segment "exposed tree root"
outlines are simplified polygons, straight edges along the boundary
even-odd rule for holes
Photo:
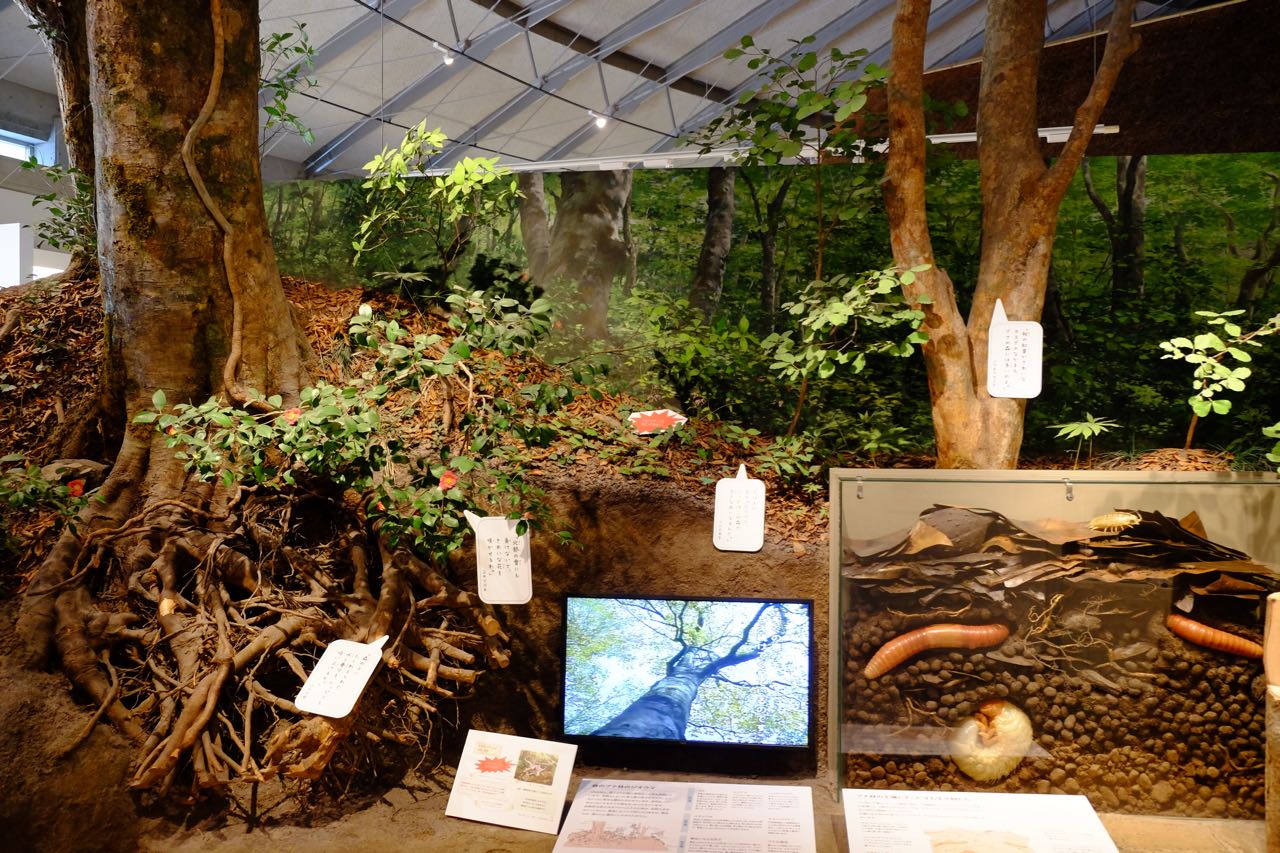
[[[403,550],[391,549],[343,496],[226,490],[188,479],[163,449],[129,437],[98,495],[55,546],[27,590],[18,624],[29,664],[41,664],[54,652],[64,672],[97,706],[96,718],[105,717],[138,746],[131,787],[189,798],[238,783],[258,783],[278,774],[300,779],[319,779],[346,747],[423,745],[434,729],[440,701],[469,694],[479,677],[478,660],[497,668],[509,664],[508,638],[490,607],[450,582],[442,570]],[[388,634],[381,666],[352,714],[341,720],[303,714],[291,702],[326,645],[337,638],[368,642]],[[88,729],[67,748],[68,754],[88,735]]]

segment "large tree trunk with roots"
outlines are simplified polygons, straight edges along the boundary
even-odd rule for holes
[[[359,744],[414,741],[432,728],[436,699],[473,683],[478,650],[490,665],[506,665],[502,629],[487,607],[452,586],[435,566],[387,546],[365,516],[360,498],[318,482],[286,495],[194,480],[157,430],[131,421],[161,389],[170,402],[201,402],[212,394],[254,408],[250,390],[295,404],[306,381],[305,344],[284,295],[266,229],[257,147],[259,53],[257,0],[158,5],[137,0],[96,0],[89,9],[86,28],[95,121],[97,201],[107,357],[120,375],[129,426],[114,466],[97,496],[57,543],[24,594],[18,626],[28,664],[42,665],[55,656],[64,672],[139,749],[131,785],[150,790],[223,788],[234,781],[256,782],[278,773],[315,779],[355,731]],[[339,721],[301,715],[291,700],[323,646],[335,638],[370,640],[388,633],[393,638],[384,649],[388,666],[353,714]]]
[[[558,279],[576,283],[577,298],[585,305],[574,321],[581,323],[586,336],[598,339],[608,337],[608,304],[614,278],[625,269],[629,252],[623,234],[623,212],[630,199],[632,173],[627,170],[607,170],[596,172],[567,172],[561,176],[561,191],[554,222],[545,276],[547,281]]]
[[[1105,47],[1088,95],[1076,113],[1070,137],[1051,167],[1044,162],[1036,127],[1036,84],[1043,43],[1044,1],[994,0],[988,4],[978,115],[979,165],[984,211],[979,275],[967,323],[958,311],[952,281],[935,263],[925,210],[924,173],[923,59],[929,0],[901,0],[895,17],[888,96],[890,135],[885,195],[895,261],[902,268],[930,265],[904,290],[911,301],[927,298],[925,327],[930,337],[924,349],[940,468],[1015,468],[1022,439],[1025,400],[991,397],[986,386],[988,335],[996,300],[1001,299],[1010,320],[1040,320],[1059,207],[1125,60],[1138,46],[1129,26],[1135,0],[1117,2]]]

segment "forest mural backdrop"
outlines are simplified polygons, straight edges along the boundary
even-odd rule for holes
[[[861,464],[930,448],[929,404],[920,356],[870,355],[862,372],[843,369],[814,381],[792,436],[786,437],[796,411],[796,382],[780,371],[766,340],[798,325],[797,299],[815,273],[815,167],[761,166],[734,169],[731,241],[714,302],[691,299],[706,235],[709,199],[725,193],[706,170],[635,170],[617,234],[629,253],[609,298],[607,337],[554,336],[545,346],[547,357],[582,364],[584,353],[595,352],[605,380],[694,414],[721,419],[728,438],[754,430],[779,437],[778,458],[802,468],[823,463]],[[1063,205],[1044,316],[1046,346],[1044,392],[1028,406],[1024,456],[1070,451],[1075,443],[1056,438],[1059,424],[1085,422],[1086,414],[1117,424],[1094,441],[1094,452],[1133,454],[1152,447],[1182,446],[1190,418],[1191,366],[1162,356],[1160,341],[1209,331],[1198,311],[1244,311],[1235,320],[1248,332],[1280,312],[1275,273],[1280,264],[1280,154],[1093,158],[1076,177]],[[350,237],[366,208],[360,184],[311,182],[269,186],[266,201],[283,272],[340,286],[359,284],[403,288],[430,302],[452,287],[518,287],[528,263],[520,228],[520,198],[476,227],[448,282],[385,275],[388,270],[438,268],[438,236],[430,231],[385,245],[353,267]],[[837,213],[824,249],[826,273],[855,275],[892,264],[877,164],[824,166],[824,204]],[[960,286],[961,311],[967,310],[963,283],[975,281],[981,219],[976,162],[956,159],[936,145],[928,185],[933,245],[941,265]],[[1195,447],[1230,450],[1242,467],[1266,467],[1265,452],[1273,443],[1261,431],[1280,420],[1280,353],[1271,338],[1252,350],[1251,374],[1228,414],[1203,418],[1194,435]],[[543,179],[545,206],[554,220],[562,185],[559,175]],[[901,335],[897,330],[862,329],[862,344]],[[577,294],[548,285],[568,317]]]

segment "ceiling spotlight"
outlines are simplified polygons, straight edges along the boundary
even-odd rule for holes
[[[588,110],[588,114],[594,119],[594,123],[597,128],[602,129],[607,125],[608,121],[607,117],[590,110]]]
[[[442,60],[445,65],[451,65],[454,63],[455,59],[451,51],[437,42],[433,41],[432,46],[437,50],[441,52],[443,58]]]

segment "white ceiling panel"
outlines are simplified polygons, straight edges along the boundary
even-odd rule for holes
[[[865,49],[873,61],[887,61],[894,0],[261,0],[262,35],[295,30],[301,22],[316,53],[315,86],[290,95],[290,108],[316,134],[314,145],[288,134],[275,135],[266,146],[274,165],[293,163],[298,176],[353,176],[382,146],[397,143],[406,128],[425,118],[451,138],[432,167],[446,168],[466,154],[497,155],[514,168],[578,166],[591,157],[614,163],[643,160],[649,151],[690,154],[695,149],[673,135],[694,132],[757,80],[744,61],[728,62],[722,54],[749,33],[759,45],[781,54],[807,35],[819,34],[817,48]],[[49,57],[13,0],[0,0],[0,133],[9,116],[47,113],[54,82]],[[985,18],[984,0],[934,0],[926,56],[931,68],[966,61],[979,55]],[[1072,38],[1105,27],[1114,0],[1050,0],[1046,36],[1051,40]],[[1216,3],[1203,0],[1140,2],[1139,18],[1158,17]],[[595,128],[588,110],[611,117],[603,130]],[[40,119],[52,127],[55,112]]]

